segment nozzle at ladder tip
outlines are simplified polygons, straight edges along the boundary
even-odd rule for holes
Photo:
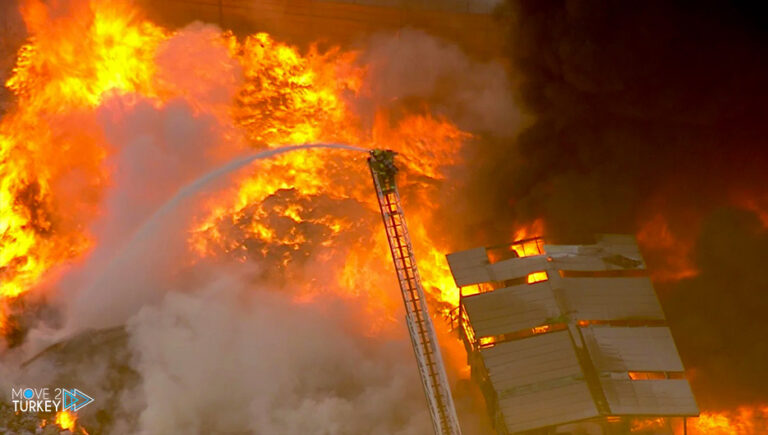
[[[395,151],[386,149],[373,149],[369,151],[370,157],[367,159],[372,170],[377,174],[382,176],[391,177],[399,170],[395,165],[394,158],[397,154]]]
[[[383,162],[388,161],[393,161],[395,156],[399,153],[389,149],[369,149],[370,158],[374,160]]]

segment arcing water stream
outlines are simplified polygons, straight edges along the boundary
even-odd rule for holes
[[[168,219],[187,200],[199,193],[206,187],[225,176],[256,161],[293,151],[321,148],[367,152],[364,148],[341,144],[316,143],[275,148],[238,158],[207,173],[183,187],[148,218],[95,278],[76,296],[75,311],[68,321],[68,327],[64,328],[65,334],[70,334],[83,327],[105,327],[120,324],[136,305],[136,301],[151,292],[149,276],[155,271],[162,268],[162,261],[158,265],[158,259],[175,254],[167,235],[162,232]],[[122,312],[108,318],[104,317],[100,295],[105,292],[110,295],[110,301],[102,301],[109,304]],[[164,252],[147,253],[148,244],[154,244],[153,248]]]

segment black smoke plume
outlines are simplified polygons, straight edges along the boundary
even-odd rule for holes
[[[511,0],[499,12],[510,36],[508,50],[522,111],[532,119],[514,140],[487,140],[472,153],[470,164],[474,174],[466,188],[466,234],[481,235],[487,243],[509,238],[513,227],[543,216],[547,234],[559,242],[577,242],[596,232],[638,233],[653,216],[662,215],[673,238],[691,244],[690,259],[699,272],[698,276],[657,286],[686,366],[691,369],[694,390],[704,408],[768,400],[768,345],[764,339],[768,331],[768,280],[761,266],[768,261],[768,234],[756,211],[768,196],[767,104],[768,100],[768,36],[765,13],[745,2],[677,2],[535,1]],[[650,255],[650,266],[664,262]]]

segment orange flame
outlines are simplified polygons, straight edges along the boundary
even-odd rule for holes
[[[637,419],[632,421],[630,427],[630,432],[642,432],[646,431],[664,429],[667,425],[667,420],[664,418],[654,418],[652,419]]]
[[[664,260],[664,264],[658,264],[652,270],[652,275],[655,281],[674,281],[695,276],[699,273],[696,269],[691,256],[693,245],[692,241],[678,239],[671,231],[668,223],[664,216],[659,214],[643,224],[637,235],[637,240],[644,253],[648,253]]]
[[[516,230],[513,237],[512,241],[521,241],[526,240],[524,243],[512,245],[512,249],[517,253],[519,257],[524,257],[538,255],[542,253],[543,242],[539,240],[528,240],[534,238],[544,236],[544,223],[543,219],[536,219],[531,224],[520,227]]]
[[[519,227],[515,232],[512,239],[514,241],[523,240],[543,236],[544,230],[544,220],[540,218],[535,220],[530,224]]]
[[[762,405],[756,406],[742,406],[733,411],[713,412],[702,412],[699,418],[688,419],[688,433],[691,435],[756,435],[768,432],[768,406]]]
[[[19,51],[16,67],[6,85],[16,97],[16,107],[0,120],[0,242],[3,248],[0,252],[0,332],[5,330],[7,305],[37,283],[45,272],[54,266],[82,254],[93,242],[82,225],[97,213],[96,202],[107,177],[101,164],[105,156],[103,139],[90,113],[110,94],[135,92],[152,95],[153,54],[166,32],[148,22],[139,20],[135,11],[120,3],[76,4],[73,16],[53,17],[41,1],[29,1],[22,12],[32,37]]]
[[[359,94],[367,77],[364,68],[355,67],[356,53],[333,50],[320,54],[314,47],[303,57],[295,48],[275,42],[263,33],[245,40],[237,53],[245,71],[246,83],[238,97],[235,118],[254,141],[266,141],[271,146],[300,142],[347,142],[369,147],[385,147],[398,151],[405,189],[406,211],[425,288],[446,313],[459,300],[442,250],[437,246],[424,224],[434,211],[434,200],[430,199],[442,179],[444,169],[458,162],[458,151],[469,135],[446,120],[426,114],[408,114],[392,119],[384,109],[379,110],[371,131],[365,131],[343,96]],[[315,282],[305,286],[299,298],[304,302],[326,291],[358,297],[364,290],[370,299],[369,309],[376,310],[386,307],[390,314],[397,308],[397,301],[390,292],[392,280],[387,269],[381,267],[389,263],[385,239],[378,236],[380,224],[368,174],[362,159],[352,161],[314,152],[302,152],[282,156],[260,164],[257,174],[249,174],[239,181],[237,190],[213,199],[208,206],[211,213],[196,226],[190,242],[200,256],[210,256],[223,254],[246,255],[244,244],[259,245],[263,255],[282,251],[280,264],[284,267],[301,260],[294,254],[313,244],[322,252],[312,260],[326,268],[340,268],[326,284]],[[330,209],[320,212],[316,204],[346,203],[367,209],[370,223],[363,226]],[[309,240],[306,234],[298,230],[302,226],[312,226],[325,234],[322,241]],[[280,196],[293,198],[288,205],[265,204],[271,198],[277,201]],[[225,230],[237,227],[237,237]]]
[[[768,406],[762,405],[742,406],[733,410],[723,411],[705,411],[698,417],[690,417],[686,419],[687,434],[692,435],[760,435],[768,431]],[[681,418],[654,418],[652,419],[633,419],[630,428],[632,433],[645,433],[657,430],[664,432],[669,428],[673,428],[676,435],[681,435],[685,432]]]
[[[76,428],[77,419],[77,415],[68,411],[59,411],[55,417],[55,424],[59,426],[61,429],[68,430],[74,432]]]
[[[546,272],[544,271],[539,271],[541,272],[536,272],[530,273],[527,277],[527,284],[531,284],[539,282],[547,281],[548,280],[548,276]]]

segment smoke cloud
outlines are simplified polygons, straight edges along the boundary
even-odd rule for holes
[[[502,14],[509,31],[509,56],[513,63],[523,112],[532,118],[513,141],[488,138],[473,149],[468,166],[474,169],[460,195],[468,212],[461,222],[463,234],[472,234],[473,245],[509,239],[511,229],[543,217],[547,235],[559,242],[586,242],[594,232],[641,233],[655,219],[664,224],[642,241],[651,271],[675,262],[664,257],[678,257],[700,272],[697,277],[657,286],[685,364],[692,370],[694,391],[704,406],[726,406],[765,398],[768,354],[760,339],[766,328],[758,313],[768,308],[764,282],[754,264],[767,261],[765,221],[757,220],[765,211],[768,130],[763,106],[768,96],[764,15],[744,2],[711,2],[697,5],[679,2],[508,1]],[[663,253],[651,248],[664,245]]]
[[[699,401],[705,407],[734,407],[747,403],[765,403],[768,387],[768,376],[764,369],[768,360],[768,344],[760,338],[768,335],[768,323],[763,320],[768,308],[768,298],[762,290],[768,287],[768,277],[760,271],[768,256],[768,232],[754,213],[736,208],[724,207],[711,212],[704,220],[694,253],[697,266],[702,270],[699,276],[674,284],[660,286],[662,300],[685,363],[692,369],[692,382]]]
[[[3,387],[26,385],[73,385],[99,399],[78,413],[88,429],[100,433],[176,433],[181,428],[188,433],[424,434],[432,430],[423,396],[405,326],[400,324],[389,334],[366,335],[358,301],[329,296],[311,303],[296,303],[294,288],[272,288],[261,279],[260,268],[249,262],[239,265],[200,263],[172,282],[150,283],[152,293],[161,295],[156,303],[146,304],[120,328],[85,332],[47,350],[18,369],[14,363],[3,366]]]
[[[508,74],[502,63],[496,60],[485,62],[476,61],[452,43],[434,37],[416,29],[403,29],[394,37],[389,34],[376,35],[368,40],[360,62],[368,68],[371,77],[368,99],[363,99],[370,111],[373,102],[398,102],[405,105],[428,105],[431,112],[445,116],[461,128],[476,134],[489,133],[497,136],[508,137],[516,133],[522,121],[519,110],[515,102]]]
[[[348,331],[344,327],[354,327],[349,316],[357,308],[339,303],[329,307],[318,304],[296,304],[283,292],[257,291],[243,279],[234,274],[220,279],[192,294],[174,292],[167,295],[159,306],[145,308],[130,321],[131,344],[137,356],[137,369],[143,378],[142,389],[147,405],[138,418],[141,433],[167,433],[183,427],[193,433],[338,433],[419,434],[428,432],[430,425],[421,395],[420,384],[413,366],[408,341],[372,339]]]
[[[113,148],[107,159],[112,184],[105,195],[103,212],[91,229],[98,243],[83,267],[75,269],[70,277],[57,284],[62,290],[54,294],[68,305],[70,328],[92,327],[97,328],[120,325],[145,304],[162,296],[156,290],[172,280],[187,257],[186,234],[178,228],[188,228],[201,201],[186,201],[166,216],[152,234],[135,241],[136,232],[158,208],[182,187],[232,156],[238,144],[223,140],[225,135],[232,137],[233,127],[215,115],[218,109],[232,99],[241,79],[237,65],[228,55],[225,46],[217,41],[219,31],[213,27],[196,24],[181,31],[161,48],[158,55],[159,81],[171,91],[183,95],[159,109],[149,101],[134,101],[135,96],[116,96],[104,103],[97,114],[100,128]],[[134,254],[122,252],[129,247]],[[111,264],[119,259],[121,264]],[[195,71],[188,74],[181,71]]]

